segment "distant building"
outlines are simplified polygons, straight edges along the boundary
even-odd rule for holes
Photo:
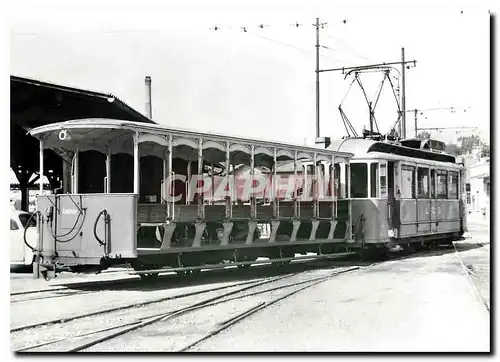
[[[490,157],[486,157],[474,162],[471,161],[464,163],[467,168],[466,185],[466,197],[467,209],[469,213],[481,212],[487,216],[489,216],[490,202]]]

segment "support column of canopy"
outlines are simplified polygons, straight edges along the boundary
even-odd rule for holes
[[[299,210],[299,205],[297,187],[299,186],[297,182],[298,181],[297,176],[297,172],[298,162],[297,157],[298,159],[298,153],[296,150],[294,153],[294,189],[293,193],[294,197],[293,196],[294,204],[294,218],[298,218],[300,213]]]
[[[186,197],[185,202],[186,205],[189,205],[191,200],[190,184],[192,176],[191,167],[191,161],[188,161],[187,164],[187,169],[186,173],[187,175],[187,179],[185,183],[185,193]]]
[[[332,213],[331,211],[332,219],[335,219],[337,216],[337,197],[336,193],[335,172],[335,155],[331,155],[330,182],[330,187],[331,207]]]
[[[197,183],[198,197],[197,201],[198,209],[198,217],[200,220],[204,220],[204,191],[205,187],[204,183],[203,164],[203,141],[200,137],[199,141],[198,154],[198,168]],[[201,192],[200,190],[201,187]]]
[[[166,188],[166,184],[168,176],[168,152],[169,154],[168,147],[165,150],[162,161],[162,171],[161,192],[161,203],[163,204],[167,202],[166,197],[167,199]]]
[[[226,149],[225,172],[225,176],[224,174],[225,179],[224,186],[225,184],[224,192],[225,196],[226,212],[226,219],[231,219],[232,217],[232,192],[233,187],[231,187],[230,176],[230,168],[231,164],[230,159],[230,144],[228,141],[226,144]],[[227,188],[227,193],[226,190],[226,186]]]
[[[272,176],[272,186],[270,192],[271,190],[271,200],[273,207],[273,215],[275,219],[279,219],[279,192],[277,182],[277,150],[275,147],[273,154]]]
[[[161,248],[163,250],[169,249],[171,246],[172,238],[176,227],[174,211],[175,189],[174,187],[175,181],[174,173],[172,172],[173,168],[172,149],[172,135],[168,135],[168,144],[164,154],[163,163],[162,199],[162,203],[166,203],[166,212],[167,216],[163,226],[164,232]]]
[[[271,231],[269,241],[269,243],[275,243],[277,234],[280,225],[279,216],[279,191],[277,187],[277,150],[278,149],[274,148],[273,156],[272,173],[272,186],[270,190],[271,192],[271,200],[273,208],[273,219],[271,222]]]
[[[223,231],[221,241],[221,246],[227,246],[229,243],[231,232],[232,232],[233,222],[231,221],[232,217],[232,213],[233,185],[231,185],[231,181],[230,169],[231,165],[230,156],[230,142],[226,142],[226,151],[224,177],[225,179],[223,183],[225,186],[224,190],[225,198],[225,219],[223,223]],[[225,190],[227,186],[227,191]]]
[[[111,193],[111,159],[112,155],[111,153],[111,149],[108,145],[106,159],[106,168],[105,187],[105,192],[107,193]]]
[[[251,189],[249,197],[250,205],[250,214],[252,219],[256,218],[256,212],[257,214],[256,205],[256,201],[254,189],[255,175],[255,169],[254,171],[255,163],[255,155],[254,153],[255,149],[254,145],[251,146],[250,171],[250,181]]]
[[[138,196],[139,198],[140,182],[140,165],[139,144],[139,134],[137,130],[134,135],[134,152],[133,150],[134,158],[134,194]]]
[[[328,239],[334,239],[334,233],[338,222],[337,220],[337,197],[336,193],[335,172],[335,155],[331,155],[330,178],[329,182],[330,184],[331,209],[330,230],[328,235]]]
[[[43,188],[44,168],[44,147],[43,140],[40,140],[39,163],[40,165],[39,175],[40,175],[39,181],[40,189],[41,194],[43,192]]]
[[[71,192],[76,195],[79,191],[79,150],[77,145],[76,148],[74,152],[72,172],[72,190]]]

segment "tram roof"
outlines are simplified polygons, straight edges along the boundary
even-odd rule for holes
[[[336,140],[332,140],[331,145],[327,148],[339,151],[353,153],[357,157],[374,152],[389,154],[405,157],[430,160],[439,162],[456,163],[455,157],[445,153],[441,153],[420,149],[403,146],[398,143],[389,141],[387,142],[377,141],[369,139],[351,138],[345,138],[347,139]]]
[[[32,129],[29,134],[44,141],[44,148],[62,148],[68,150],[78,149],[82,151],[93,150],[104,152],[109,144],[112,153],[131,153],[133,149],[133,144],[129,138],[136,132],[145,137],[142,142],[148,142],[156,144],[156,150],[146,150],[146,154],[159,155],[164,153],[164,147],[168,145],[168,137],[172,136],[174,148],[183,147],[183,152],[187,152],[187,148],[194,149],[198,148],[197,140],[202,139],[207,148],[218,148],[217,152],[224,152],[227,142],[234,146],[234,151],[239,151],[243,153],[250,153],[250,146],[256,146],[255,154],[262,153],[272,157],[272,148],[282,150],[280,159],[293,159],[293,151],[297,151],[300,158],[307,158],[315,153],[329,160],[333,156],[343,158],[347,160],[353,157],[352,153],[302,145],[292,144],[269,140],[247,138],[176,128],[171,128],[157,124],[150,124],[112,119],[91,118],[89,119],[80,119],[50,124]],[[59,134],[62,130],[66,130],[70,136],[71,140],[59,140]],[[141,156],[146,148],[141,147]],[[123,137],[127,139],[125,143]]]

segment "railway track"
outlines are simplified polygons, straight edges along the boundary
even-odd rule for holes
[[[65,316],[58,318],[46,320],[42,322],[26,324],[24,325],[11,328],[10,332],[24,331],[30,329],[77,320],[90,317],[139,307],[162,302],[170,300],[188,297],[211,292],[227,288],[229,286],[221,286],[213,288],[207,289],[174,295],[165,296],[141,301],[133,303],[110,308],[103,308],[91,313],[85,313],[69,316]],[[236,283],[230,286],[244,285],[251,283],[251,281],[245,281],[240,283]]]
[[[11,293],[11,306],[18,306],[24,303],[34,303],[57,298],[68,298],[66,302],[70,304],[79,302],[75,299],[82,296],[89,297],[94,293],[111,292],[115,290],[140,291],[148,290],[160,292],[175,288],[197,285],[201,286],[206,283],[238,283],[276,275],[276,269],[270,268],[266,265],[256,265],[249,269],[235,270],[223,269],[209,270],[193,278],[189,277],[180,277],[173,273],[160,276],[156,279],[146,281],[141,279],[137,276],[132,278],[109,280],[94,282],[87,282],[69,283],[64,287],[49,288],[38,291],[32,291]],[[88,310],[68,316],[67,315],[26,323],[16,324],[11,328],[11,332],[53,324],[62,322],[134,307],[138,305],[145,305],[176,298],[177,296],[168,295],[164,297],[150,298],[129,304],[124,304],[96,310]],[[280,268],[278,273],[290,273],[327,267],[352,265],[351,261],[334,260],[336,261],[313,260],[315,261],[293,263]],[[179,297],[199,294],[199,292],[183,293]]]
[[[69,352],[82,351],[141,329],[145,329],[153,324],[174,322],[179,323],[180,318],[187,316],[191,317],[211,308],[219,308],[219,312],[223,314],[225,318],[217,323],[217,333],[246,317],[285,298],[317,284],[339,274],[359,269],[359,265],[330,272],[326,275],[314,276],[314,271],[308,271],[267,278],[256,282],[225,288],[230,290],[208,295],[202,300],[197,299],[184,303],[179,303],[174,306],[161,306],[166,310],[158,312],[160,306],[152,306],[138,314],[138,310],[129,310],[129,314],[127,319],[113,325],[85,331],[67,336],[21,347],[15,351],[20,352],[63,351]],[[199,339],[197,343],[215,334],[212,329],[207,335]],[[235,308],[228,318],[227,309],[231,303]],[[253,305],[255,298],[259,299],[257,305]],[[240,310],[242,306],[251,305],[252,306]],[[98,325],[102,324],[95,320],[93,324]],[[211,290],[204,294],[221,290]],[[187,349],[196,341],[192,341]],[[199,321],[199,316],[194,318]]]
[[[85,313],[75,316],[55,319],[11,329],[11,340],[16,341],[12,349],[18,352],[59,351],[80,351],[105,350],[115,343],[132,337],[134,342],[123,342],[123,350],[135,345],[137,341],[148,340],[156,335],[151,326],[165,330],[160,335],[165,339],[174,341],[172,346],[161,346],[158,350],[184,351],[228,328],[232,325],[288,297],[329,279],[341,273],[377,265],[386,262],[364,263],[343,262],[335,261],[337,269],[330,270],[318,269],[318,265],[304,264],[301,271],[295,264],[295,271],[276,276],[267,277],[240,282],[197,291],[150,299],[114,308],[104,308],[94,313]],[[442,252],[438,250],[425,250],[415,254],[405,255],[400,254],[386,261],[391,261]],[[198,336],[195,339],[180,335],[173,329],[191,331]],[[204,313],[215,313],[216,324],[209,321],[202,322]],[[137,346],[138,350],[151,350],[146,346]],[[147,337],[133,338],[141,333],[146,333]],[[262,268],[275,273],[276,269]],[[332,266],[332,262],[319,264]],[[35,341],[32,336],[38,336]]]

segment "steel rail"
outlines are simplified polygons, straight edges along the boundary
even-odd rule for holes
[[[214,288],[171,296],[157,298],[150,300],[138,302],[132,304],[121,306],[100,310],[94,312],[67,317],[56,318],[51,320],[42,322],[29,324],[13,328],[11,328],[10,333],[52,324],[56,324],[66,322],[91,316],[93,316],[132,308],[161,302],[169,300],[172,300],[210,292],[248,284],[255,283],[255,279],[251,281],[247,281],[227,286],[222,286]]]

